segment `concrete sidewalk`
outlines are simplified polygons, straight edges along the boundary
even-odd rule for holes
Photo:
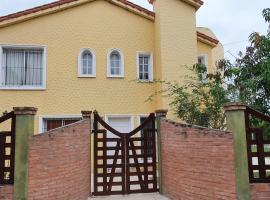
[[[169,200],[169,198],[163,196],[157,193],[140,193],[140,194],[122,195],[114,195],[108,196],[96,197],[92,197],[88,199],[90,200]]]

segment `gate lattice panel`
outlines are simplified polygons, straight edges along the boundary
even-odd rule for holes
[[[14,182],[14,169],[15,149],[15,116],[13,112],[11,112],[1,117],[0,118],[0,123],[5,122],[3,121],[11,120],[11,130],[9,131],[0,131],[0,185],[11,184],[15,183]]]
[[[102,119],[96,111],[94,114],[94,130],[93,128],[94,138],[94,195],[104,195],[123,194],[138,193],[157,192],[156,154],[156,141],[155,116],[153,113],[137,128],[129,133],[121,133],[114,129],[105,122]]]

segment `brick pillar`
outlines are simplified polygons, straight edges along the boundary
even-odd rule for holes
[[[92,140],[93,142],[91,133],[92,129],[92,125],[91,121],[92,111],[81,111],[81,112],[83,119],[88,119],[90,124],[90,128],[89,132],[90,136],[89,139],[90,137],[90,149],[89,147],[90,155],[89,153],[90,157],[90,178],[89,176],[90,182],[90,190],[89,188],[90,194],[89,193],[90,197],[92,193],[92,181],[91,183],[92,179],[91,176],[92,168],[91,170],[92,166],[92,160],[91,162],[92,154]]]
[[[161,126],[160,128],[161,122],[161,118],[166,118],[168,111],[167,109],[160,109],[155,111],[156,115],[157,125],[157,142],[158,158],[158,162],[159,178],[159,193],[162,194],[163,194],[162,185],[162,165],[161,148]]]
[[[34,133],[34,118],[37,111],[37,108],[29,107],[14,107],[13,109],[16,117],[16,122],[15,149],[15,158],[14,181],[14,199],[17,200],[27,200],[28,198],[28,166],[29,144],[29,137],[33,135]]]
[[[225,111],[228,130],[232,131],[233,135],[234,143],[235,165],[236,175],[236,183],[237,199],[240,200],[249,200],[250,198],[250,194],[249,175],[248,166],[247,147],[246,134],[245,117],[245,113],[247,106],[241,103],[229,103],[224,106]]]

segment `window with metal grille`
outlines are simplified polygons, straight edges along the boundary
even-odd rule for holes
[[[83,118],[80,117],[76,118],[72,117],[74,118],[44,118],[43,121],[43,130],[42,132],[50,131],[50,130],[62,127],[79,121]]]
[[[19,48],[9,48],[3,47],[2,52],[1,75],[0,79],[2,87],[16,87],[14,88],[23,87],[44,87],[44,67],[45,69],[44,62],[44,48],[25,48],[27,49]]]

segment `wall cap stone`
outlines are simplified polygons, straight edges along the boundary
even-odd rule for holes
[[[227,111],[241,111],[246,110],[248,106],[246,104],[239,102],[236,102],[232,103],[228,103],[223,106],[224,110]]]
[[[85,118],[91,118],[92,112],[93,111],[81,111],[82,117]]]
[[[216,133],[220,133],[215,135],[228,135],[232,136],[233,135],[231,131],[229,131],[217,129],[210,128],[201,126],[195,125],[184,123],[178,122],[168,119],[162,119],[162,121],[169,123],[175,126],[175,127],[192,128],[200,130],[208,131],[212,131]]]
[[[34,115],[36,114],[38,109],[34,107],[13,107],[14,113],[16,115]]]
[[[167,113],[168,113],[168,109],[157,109],[156,111],[155,109],[156,116],[161,117],[166,117]]]

